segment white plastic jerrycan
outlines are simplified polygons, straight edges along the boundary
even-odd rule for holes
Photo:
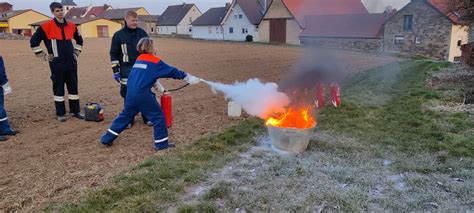
[[[239,104],[235,102],[231,101],[228,104],[228,116],[231,117],[240,117],[242,114],[242,106]]]

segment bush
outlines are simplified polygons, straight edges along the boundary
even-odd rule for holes
[[[246,38],[246,42],[253,42],[253,36],[251,35],[247,35]]]

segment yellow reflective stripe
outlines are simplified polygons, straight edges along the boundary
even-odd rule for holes
[[[57,45],[57,41],[58,40],[54,39],[52,41],[51,39],[52,44],[52,48],[54,57],[59,57]]]
[[[41,47],[39,46],[31,48],[34,53],[39,53],[43,51]]]
[[[81,45],[77,45],[76,44],[75,49],[78,50],[82,52],[82,46]]]
[[[54,96],[54,101],[57,102],[64,102],[65,100],[66,99],[62,96]]]
[[[79,100],[80,99],[79,95],[69,95],[68,98],[70,100]]]

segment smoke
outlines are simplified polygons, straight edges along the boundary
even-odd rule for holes
[[[348,58],[336,50],[308,47],[304,50],[304,55],[299,62],[292,67],[289,74],[279,83],[281,91],[288,94],[291,99],[292,105],[305,105],[312,104],[317,90],[320,84],[326,85],[326,87],[333,83],[340,83],[349,73],[353,73],[355,68],[351,64],[351,58]]]
[[[214,82],[204,81],[215,91],[219,91],[224,93],[225,97],[241,105],[246,112],[251,115],[266,119],[274,113],[282,113],[286,112],[285,107],[290,104],[290,99],[286,94],[278,91],[278,85],[275,83],[263,83],[258,79],[251,79],[246,82],[237,82],[231,85]]]

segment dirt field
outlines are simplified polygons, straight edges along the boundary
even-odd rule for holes
[[[38,61],[31,52],[28,41],[10,41],[0,40],[0,53],[4,58],[9,77],[14,93],[6,98],[6,108],[13,126],[22,133],[0,144],[0,210],[37,210],[49,202],[75,198],[87,189],[93,189],[102,185],[110,177],[119,173],[130,166],[156,153],[152,145],[152,130],[141,123],[137,125],[130,131],[126,131],[112,148],[106,148],[99,143],[98,139],[121,109],[122,100],[118,93],[119,86],[112,78],[108,53],[110,40],[106,39],[85,40],[84,53],[80,56],[79,68],[80,92],[82,104],[88,101],[102,102],[106,108],[106,121],[101,123],[89,123],[72,119],[62,125],[55,120],[51,83],[49,79],[50,72],[46,63]],[[266,81],[279,81],[302,54],[302,49],[295,47],[244,44],[165,39],[158,39],[158,54],[168,63],[205,79],[230,83],[256,77]],[[171,131],[171,140],[179,145],[191,142],[209,133],[220,131],[236,121],[226,117],[226,102],[222,96],[213,95],[205,85],[197,85],[174,93],[175,126]],[[357,53],[339,53],[353,62],[358,71],[381,65],[394,60],[386,57],[374,60],[374,56]],[[183,83],[178,81],[166,81],[165,86],[176,87]]]

